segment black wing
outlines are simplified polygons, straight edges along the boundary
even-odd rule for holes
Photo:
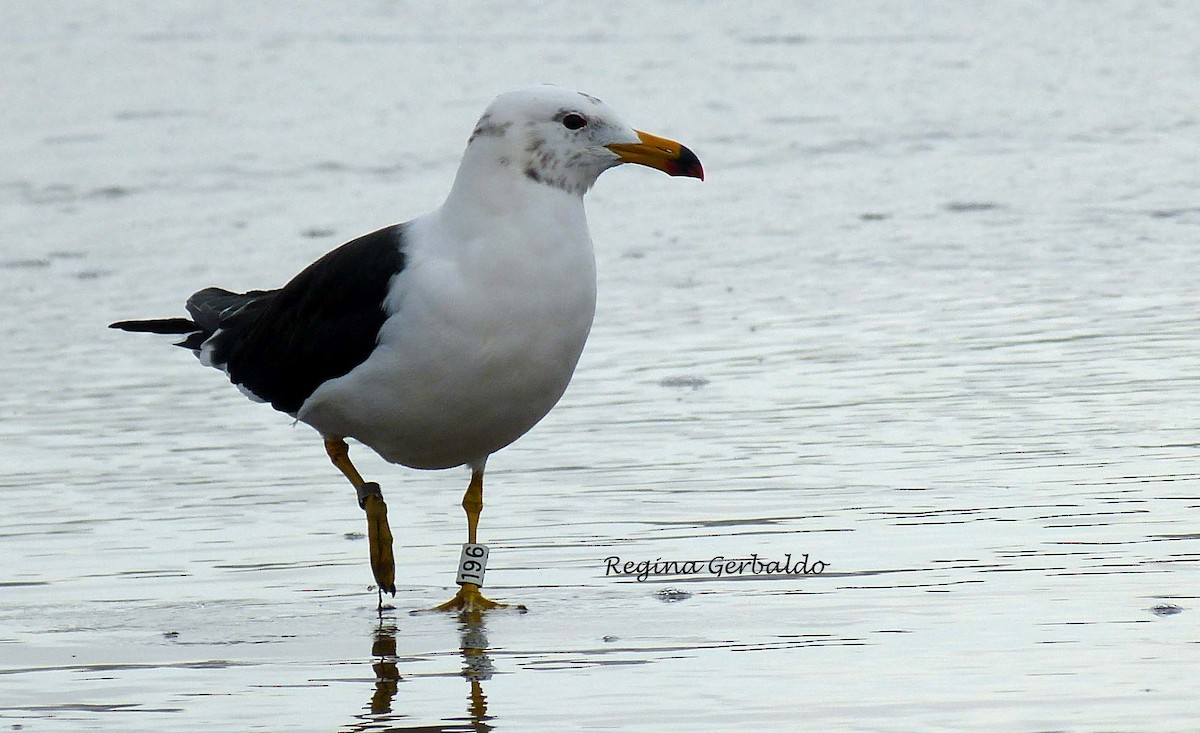
[[[281,289],[247,296],[252,298],[242,305],[216,303],[216,307],[235,308],[229,315],[218,318],[218,329],[207,343],[213,364],[227,370],[231,380],[286,414],[295,414],[307,398],[325,381],[345,375],[368,358],[377,344],[379,331],[386,318],[384,304],[392,278],[404,268],[401,225],[395,225],[355,239],[317,260]],[[195,295],[188,305],[189,312],[199,322],[200,311],[213,303],[196,302]]]
[[[393,225],[351,241],[313,263],[280,289],[239,294],[216,288],[199,291],[188,300],[187,309],[192,318],[118,322],[112,327],[135,331],[188,334],[179,345],[203,354],[212,365],[226,370],[232,382],[279,410],[294,415],[310,395],[325,381],[345,375],[368,358],[376,345],[379,331],[387,317],[383,306],[393,277],[404,268],[403,225]]]

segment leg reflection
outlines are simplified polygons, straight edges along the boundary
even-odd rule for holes
[[[371,654],[378,659],[372,666],[376,676],[375,690],[370,703],[370,710],[372,714],[390,713],[397,690],[400,677],[396,662],[396,625],[381,623],[375,633]]]
[[[487,653],[488,643],[484,614],[478,611],[460,613],[459,619],[460,644],[464,663],[462,674],[470,684],[467,713],[471,730],[480,733],[485,733],[494,729],[488,721],[494,719],[487,714],[487,700],[483,690],[483,682],[490,679],[494,671],[492,660]]]
[[[369,712],[359,712],[353,725],[338,730],[353,731],[386,731],[390,733],[489,733],[494,730],[494,716],[488,715],[487,700],[482,684],[494,674],[493,662],[488,653],[488,637],[483,612],[458,613],[458,632],[463,663],[461,674],[470,683],[465,716],[460,713],[431,725],[423,722],[410,726],[379,727],[394,722],[413,722],[408,714],[396,714],[393,709],[401,676],[398,670],[397,645],[397,626],[391,620],[381,620],[372,639],[371,655],[375,660],[372,665],[375,675],[375,686],[369,705]],[[407,678],[410,682],[422,676]],[[446,658],[434,653],[433,657]],[[436,677],[444,679],[439,673]]]

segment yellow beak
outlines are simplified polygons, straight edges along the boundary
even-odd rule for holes
[[[693,177],[703,180],[704,174],[701,163],[692,151],[678,142],[635,130],[641,143],[619,143],[608,145],[608,149],[617,154],[623,163],[634,163],[662,170],[672,176],[682,176]]]

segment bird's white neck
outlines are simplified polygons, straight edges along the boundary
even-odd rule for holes
[[[542,228],[560,227],[573,233],[587,229],[582,196],[532,179],[522,170],[520,161],[509,158],[486,141],[475,141],[467,147],[451,190],[439,212],[442,225],[457,229],[456,234],[465,239],[488,233],[498,227],[516,227],[533,223]]]

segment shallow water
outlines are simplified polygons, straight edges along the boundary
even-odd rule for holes
[[[865,3],[804,6],[780,1],[732,11],[706,3],[414,8],[365,3],[334,12],[310,5],[283,16],[245,4],[6,4],[0,8],[0,159],[0,380],[0,722],[13,730],[795,730],[1195,731],[1195,674],[1200,662],[1200,477],[1196,415],[1200,134],[1200,9],[1184,3]],[[116,318],[175,314],[194,289],[273,287],[346,238],[426,211],[443,197],[474,119],[496,92],[543,79],[597,93],[642,128],[686,141],[706,164],[705,184],[630,169],[606,173],[588,203],[601,276],[598,321],[571,390],[539,428],[491,460],[482,538],[490,545],[489,594],[530,607],[477,622],[410,613],[451,595],[466,473],[407,471],[354,451],[362,472],[384,484],[397,537],[399,594],[377,617],[360,512],[311,431],[249,401],[167,342],[104,330]],[[715,576],[711,558],[786,559],[825,563],[821,574]],[[624,563],[697,560],[700,572],[646,578],[606,575],[610,556]]]

